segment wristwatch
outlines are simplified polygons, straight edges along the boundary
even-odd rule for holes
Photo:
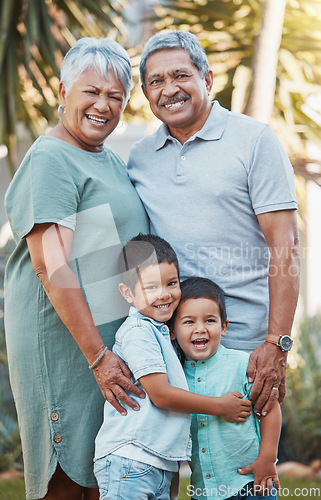
[[[293,339],[288,335],[278,335],[268,334],[265,340],[267,342],[272,343],[280,347],[282,351],[286,351],[286,352],[290,351],[291,348],[293,343]]]

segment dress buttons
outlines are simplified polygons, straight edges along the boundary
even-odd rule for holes
[[[191,367],[195,367],[195,363],[193,361],[191,364]]]
[[[208,479],[211,478],[211,474],[206,474],[206,478]]]
[[[53,422],[54,420],[54,422],[58,420],[59,418],[59,417],[58,413],[54,412],[53,412],[50,417]]]
[[[203,428],[205,427],[205,425],[202,421],[202,423],[200,423],[200,427]]]
[[[201,382],[201,377],[198,377],[197,381],[200,382]]]
[[[124,474],[123,473],[122,478],[126,478],[126,475]]]
[[[187,158],[184,156],[185,155],[181,156],[181,160],[185,160]]]
[[[62,441],[62,437],[61,436],[57,434],[58,435],[55,435],[53,439],[55,443],[60,443]]]
[[[205,447],[204,449],[203,447],[201,451],[203,452],[201,453],[203,453],[207,452],[206,451]]]
[[[162,328],[162,331],[166,332],[168,329],[168,327],[164,325]]]

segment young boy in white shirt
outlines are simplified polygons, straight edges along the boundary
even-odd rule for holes
[[[250,413],[251,403],[243,398],[243,393],[234,392],[218,398],[189,393],[182,367],[171,344],[169,330],[165,323],[169,320],[179,303],[181,295],[177,257],[174,251],[166,241],[156,236],[140,234],[125,245],[119,261],[122,282],[119,286],[120,291],[131,307],[128,317],[117,332],[113,350],[127,363],[137,384],[146,391],[146,398],[137,400],[140,406],[139,412],[127,407],[127,416],[122,416],[106,401],[104,412],[104,421],[96,439],[95,462],[94,469],[102,500],[154,499],[159,500],[169,500],[170,483],[174,472],[178,470],[178,461],[189,459],[191,451],[190,432],[190,413],[214,414],[232,422],[245,422]]]

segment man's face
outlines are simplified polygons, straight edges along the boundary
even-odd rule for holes
[[[143,87],[143,92],[149,101],[152,112],[163,122],[167,124],[172,134],[175,136],[175,129],[179,134],[184,133],[190,136],[201,129],[207,118],[211,108],[209,93],[212,86],[212,72],[208,71],[203,79],[201,77],[200,72],[192,63],[188,52],[182,49],[170,49],[157,52],[148,57],[146,64],[146,71],[145,78],[146,88]]]

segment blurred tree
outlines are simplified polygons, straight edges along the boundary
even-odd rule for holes
[[[163,0],[162,4],[156,7],[156,13],[163,19],[156,23],[156,29],[175,28],[189,30],[197,34],[208,55],[214,74],[214,90],[217,98],[223,106],[238,112],[246,112],[257,117],[254,107],[262,104],[267,107],[272,95],[274,102],[273,112],[268,111],[263,119],[269,122],[281,139],[290,156],[296,172],[308,179],[312,179],[321,185],[321,163],[317,160],[308,156],[306,145],[308,140],[321,145],[321,116],[311,109],[310,98],[321,93],[321,0],[287,0],[286,5],[284,0],[183,0]],[[257,87],[263,94],[257,94]]]
[[[33,138],[44,133],[47,125],[56,122],[57,92],[60,66],[63,56],[80,36],[99,36],[107,35],[121,41],[125,31],[122,21],[122,13],[127,4],[125,0],[1,0],[0,9],[0,144],[5,144],[9,152],[8,159],[12,175],[16,167],[16,124],[18,120],[25,123]]]
[[[293,367],[289,366],[287,373],[287,396],[282,407],[283,420],[285,425],[283,444],[290,459],[307,463],[316,458],[320,458],[321,442],[321,347],[320,343],[321,333],[321,313],[314,317],[304,319],[295,343],[298,353],[296,357],[298,365]]]

